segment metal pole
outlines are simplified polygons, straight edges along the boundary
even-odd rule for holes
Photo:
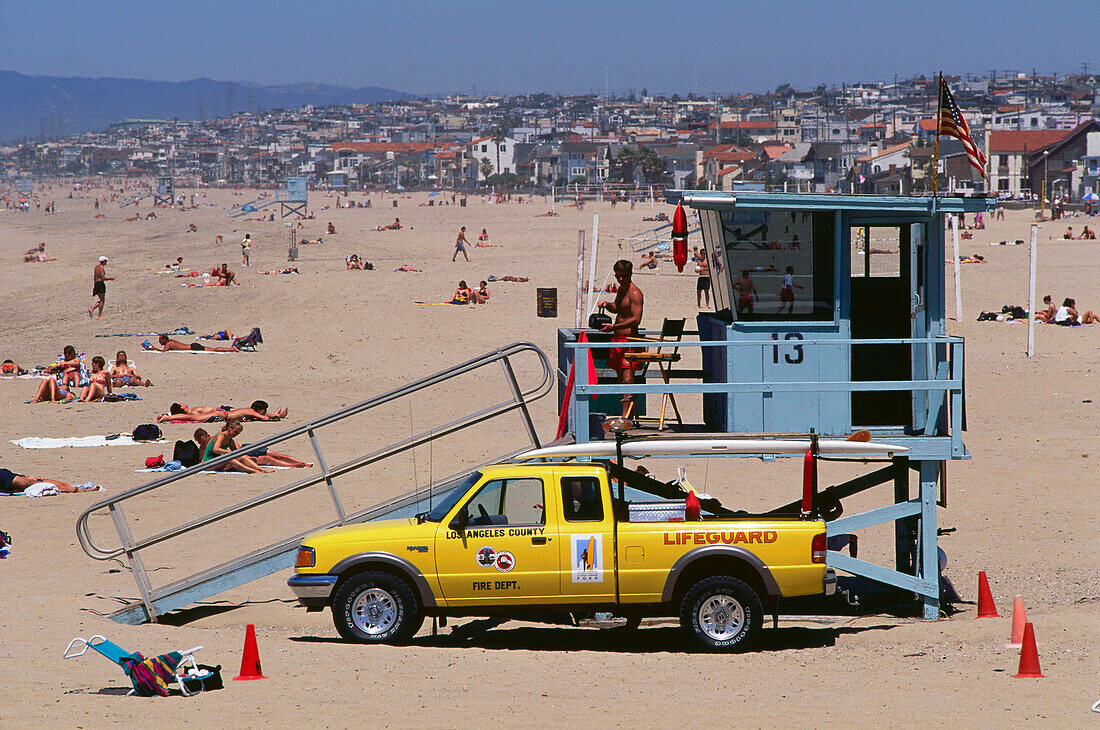
[[[1036,306],[1037,245],[1038,227],[1034,222],[1031,226],[1030,245],[1029,278],[1029,303],[1027,356],[1032,357],[1034,353],[1034,341]]]
[[[346,514],[335,488],[328,466],[321,451],[315,434],[313,429],[309,429],[307,432],[319,465],[321,473],[326,483],[341,525],[346,524]]]
[[[577,283],[576,306],[575,328],[580,329],[585,325],[584,318],[585,314],[584,307],[585,302],[583,270],[585,245],[585,231],[581,228],[578,232],[577,255]]]
[[[950,217],[953,243],[953,250],[955,289],[956,317],[956,321],[961,322],[962,318],[961,270],[959,248],[959,237],[957,217],[953,213]]]
[[[593,215],[593,238],[590,255],[589,278],[589,284],[588,288],[586,314],[590,314],[594,308],[596,292],[592,291],[592,286],[596,272],[598,248],[598,222],[599,224],[598,212]]]

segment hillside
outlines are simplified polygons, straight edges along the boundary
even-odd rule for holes
[[[128,118],[169,119],[193,119],[226,115],[228,111],[249,110],[250,89],[248,85],[202,78],[180,82],[167,82],[132,79],[32,76],[9,71],[0,72],[0,141],[10,141],[25,138],[54,137],[101,129],[118,120]],[[368,87],[355,89],[317,84],[298,84],[282,86],[251,86],[251,109],[294,108],[307,104],[319,105],[359,103],[407,99],[412,95],[391,89]]]

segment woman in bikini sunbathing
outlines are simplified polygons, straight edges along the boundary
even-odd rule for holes
[[[268,404],[261,399],[253,402],[249,408],[233,408],[225,405],[217,407],[199,406],[191,407],[181,403],[175,403],[171,404],[169,413],[163,414],[157,417],[156,422],[208,422],[237,420],[278,421],[288,416],[288,411],[285,407],[272,414],[268,414]]]
[[[235,439],[243,430],[240,420],[229,420],[220,432],[205,444],[203,455],[204,462],[238,449]],[[229,462],[213,469],[219,471],[243,471],[247,473],[269,473],[273,470],[262,467],[251,456],[242,455]]]
[[[102,400],[104,396],[111,392],[112,380],[110,375],[105,369],[105,359],[98,355],[92,358],[92,372],[89,377],[89,384],[82,389],[80,402],[90,402]]]
[[[80,376],[81,362],[73,346],[69,345],[64,348],[62,359],[56,363],[49,366],[45,371],[52,376],[43,380],[32,402],[60,402],[76,398],[72,391],[80,386]]]
[[[143,386],[147,387],[152,385],[148,379],[142,379],[134,367],[128,363],[127,354],[123,351],[119,351],[116,355],[116,362],[109,372],[113,386],[117,387],[130,386]]]
[[[312,463],[305,462],[288,455],[275,452],[268,449],[250,449],[250,444],[241,444],[241,450],[247,452],[247,456],[252,458],[260,466],[273,466],[295,468],[304,468],[313,467]],[[203,451],[212,438],[205,429],[198,428],[194,434],[194,439]]]

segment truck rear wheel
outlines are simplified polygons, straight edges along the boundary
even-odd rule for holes
[[[762,605],[759,597],[754,590],[741,580],[728,576],[713,576],[697,582],[686,593],[680,605],[680,621],[683,631],[703,648],[709,651],[727,651],[746,648],[756,641],[762,626]]]
[[[337,592],[332,607],[334,625],[341,636],[347,640],[362,643],[379,643],[398,644],[407,641],[418,631],[423,621],[423,616],[420,605],[407,583],[388,573],[379,571],[367,571],[347,579]]]

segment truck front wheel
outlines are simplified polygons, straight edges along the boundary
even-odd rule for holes
[[[762,604],[756,592],[744,582],[729,576],[713,576],[697,582],[685,594],[680,607],[680,623],[684,632],[707,651],[726,651],[744,648],[751,645],[758,637],[762,624]]]
[[[358,574],[348,579],[337,592],[332,607],[334,625],[341,636],[347,640],[362,643],[383,643],[394,644],[407,642],[419,629],[424,619],[418,601],[407,584],[389,573],[378,571],[370,571]]]

